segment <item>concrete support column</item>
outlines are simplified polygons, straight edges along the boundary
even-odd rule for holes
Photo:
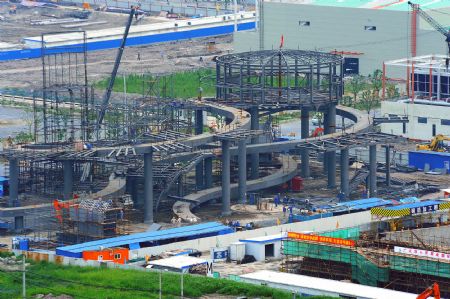
[[[331,189],[336,187],[336,154],[335,150],[330,152],[326,152],[326,157],[327,163],[326,161],[327,171],[327,187]]]
[[[203,162],[201,162],[196,165],[195,172],[195,177],[197,191],[203,189],[204,185],[204,177],[203,166]],[[199,135],[203,133],[203,122],[204,124],[203,115],[203,110],[199,109],[195,111],[195,135]]]
[[[205,188],[207,189],[212,187],[213,180],[212,179],[212,173],[213,159],[211,156],[210,158],[206,158],[204,161],[204,166],[205,184]]]
[[[369,148],[369,196],[371,197],[375,197],[377,193],[377,176],[376,171],[377,167],[376,154],[376,145],[370,145]]]
[[[253,179],[257,179],[259,176],[259,153],[255,153],[251,154],[251,173],[250,178]],[[258,106],[253,106],[250,111],[251,117],[251,130],[258,130],[259,128],[259,115]],[[254,137],[253,139],[252,137],[252,144],[257,144],[258,142],[258,137]]]
[[[346,200],[349,196],[349,149],[347,148],[343,148],[340,152],[340,187],[341,191],[345,196]]]
[[[195,110],[195,134],[198,135],[203,133],[203,126],[204,122],[203,117],[203,110],[202,110],[198,109],[200,110]]]
[[[153,169],[152,161],[153,155],[153,151],[151,148],[150,152],[144,154],[144,223],[154,223],[153,212],[154,205],[153,200]]]
[[[325,111],[323,114],[323,121],[324,135],[330,133],[329,130],[329,116],[328,111]],[[326,151],[323,155],[323,170],[324,174],[327,174],[327,155]]]
[[[308,107],[303,107],[301,111],[301,138],[304,139],[308,138],[310,129],[309,124],[309,116],[310,108]],[[301,174],[303,178],[307,178],[310,177],[309,156],[309,150],[307,149],[302,149],[301,154]]]
[[[183,197],[184,196],[183,193],[183,178],[181,175],[178,179],[177,185],[178,184],[177,192],[179,197]]]
[[[196,165],[195,170],[195,176],[196,186],[197,190],[202,190],[204,186],[204,171],[203,173],[204,168],[203,161],[201,161]]]
[[[13,158],[12,157],[9,161],[9,200],[8,205],[12,208],[17,201],[18,201],[19,179],[19,164],[17,159]]]
[[[67,200],[72,199],[73,195],[73,161],[69,160],[65,160],[64,162],[63,160],[63,175],[64,187],[63,194],[64,200]]]
[[[388,145],[386,145],[385,148],[385,159],[386,177],[386,185],[389,187],[391,184],[390,167],[391,160],[390,157],[390,148],[392,148]]]
[[[239,176],[238,183],[238,202],[243,203],[247,202],[246,201],[246,186],[247,182],[246,155],[246,141],[245,139],[241,139],[240,141],[239,139],[238,150],[238,172]]]
[[[328,182],[328,188],[336,188],[336,154],[335,150],[330,152],[326,152],[324,156],[324,160],[326,161],[324,166],[327,170]],[[325,120],[327,120],[323,123],[327,125],[324,128],[325,134],[331,134],[336,132],[336,104],[330,104],[325,115]]]
[[[230,189],[230,141],[226,140],[222,140],[222,216],[226,216],[231,214],[230,203],[231,196]]]
[[[17,231],[22,231],[24,228],[24,216],[15,216],[14,219],[14,230]]]

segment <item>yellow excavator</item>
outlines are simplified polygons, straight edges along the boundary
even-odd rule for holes
[[[430,142],[431,143],[424,144],[420,144],[416,145],[416,149],[419,150],[425,150],[439,152],[447,152],[449,151],[449,147],[444,144],[444,141],[450,141],[450,137],[445,136],[441,134],[437,134]]]

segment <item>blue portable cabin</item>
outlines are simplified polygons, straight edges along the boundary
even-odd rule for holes
[[[421,170],[425,170],[425,164],[429,164],[431,170],[439,168],[441,169],[443,168],[447,169],[447,173],[449,172],[450,164],[450,153],[441,152],[425,151],[410,151],[408,153],[409,165],[417,168]]]

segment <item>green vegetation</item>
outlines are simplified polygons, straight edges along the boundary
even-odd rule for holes
[[[130,270],[85,267],[63,266],[45,262],[35,263],[31,262],[31,265],[27,267],[27,296],[51,293],[55,295],[64,294],[79,298],[116,298],[121,299],[158,298],[159,290],[159,272],[145,272]],[[218,279],[189,275],[184,275],[184,296],[191,298],[196,298],[206,294],[243,295],[251,297],[258,297],[284,299],[292,298],[292,294],[287,292],[266,287],[247,284],[224,279]],[[0,298],[21,298],[21,272],[4,272],[0,270]],[[163,298],[177,298],[180,294],[180,275],[169,273],[162,273],[162,290]],[[307,297],[310,298],[325,299],[328,297]]]
[[[215,88],[214,84],[215,80],[215,73],[213,69],[198,69],[200,70],[181,72],[157,77],[148,75],[129,75],[125,77],[125,84],[127,93],[149,94],[153,95],[158,94],[162,97],[183,98],[193,98],[198,97],[200,88],[202,89],[202,96],[215,96]],[[124,79],[118,76],[115,81],[113,91],[118,92],[124,92]],[[109,82],[109,77],[96,83],[94,87],[101,89],[105,89]]]
[[[345,82],[345,94],[343,97],[341,104],[361,110],[365,110],[368,114],[375,108],[380,106],[380,93],[382,89],[382,70],[375,70],[371,75],[367,76],[355,75],[349,80]],[[386,98],[395,98],[399,96],[399,90],[394,84],[387,82],[386,85]]]

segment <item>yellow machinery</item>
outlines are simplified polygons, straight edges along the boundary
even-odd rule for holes
[[[444,141],[450,141],[450,137],[447,137],[441,134],[438,134],[432,139],[430,143],[426,144],[418,144],[416,147],[417,150],[424,150],[440,152],[445,152],[449,149],[445,146]]]

